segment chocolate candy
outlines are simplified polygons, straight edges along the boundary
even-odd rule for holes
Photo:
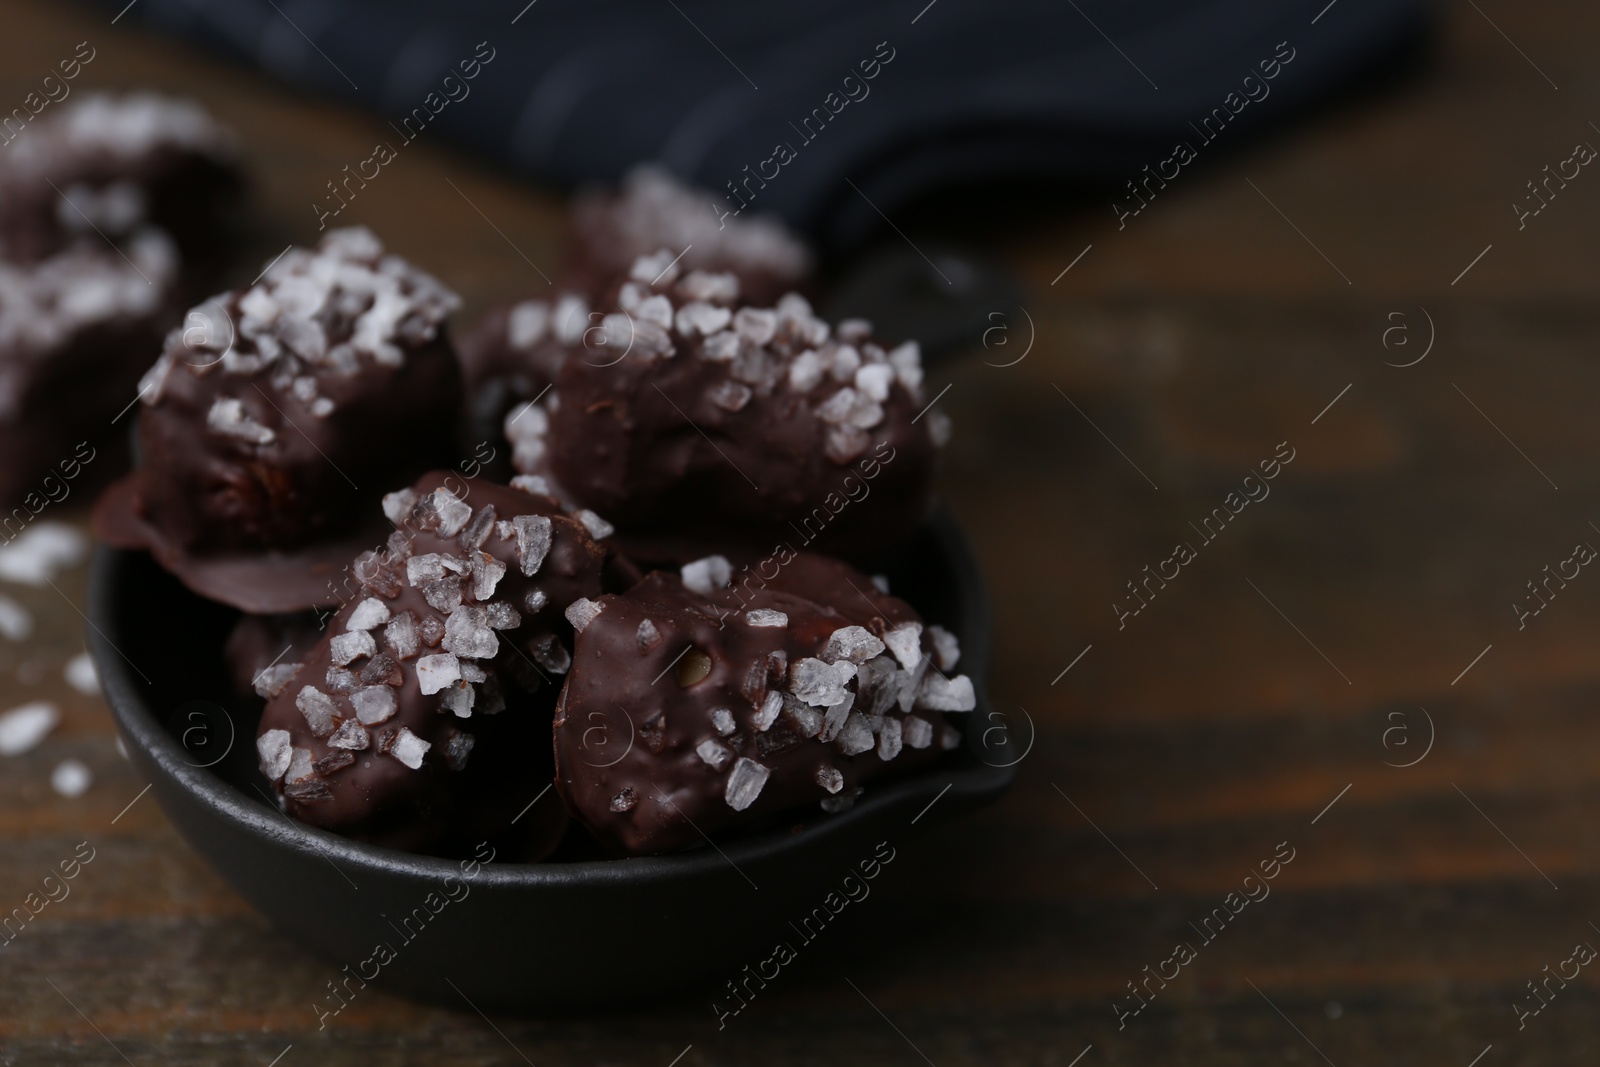
[[[886,350],[861,319],[832,326],[813,315],[805,298],[789,293],[774,308],[732,307],[738,292],[705,274],[681,275],[666,251],[639,260],[611,310],[568,353],[553,389],[537,406],[519,405],[504,420],[519,471],[544,476],[558,495],[606,514],[630,535],[698,535],[716,544],[768,544],[780,538],[854,555],[894,545],[921,522],[929,506],[934,462],[948,434],[948,420],[937,410],[926,410],[918,348],[913,341]]]
[[[810,274],[814,259],[807,246],[774,216],[736,213],[725,197],[686,186],[657,166],[643,165],[632,170],[616,192],[591,192],[578,196],[573,206],[573,251],[568,284],[581,291],[598,294],[631,271],[637,258],[664,249],[684,274],[697,271],[732,274],[749,300],[768,304],[783,293],[801,286]]]
[[[124,254],[98,240],[80,242],[28,266],[0,262],[0,457],[0,501],[18,522],[115,468],[126,427],[111,423],[135,399],[137,382],[161,336],[180,311],[176,290],[179,260],[171,242],[158,231],[144,230],[125,244]],[[70,485],[86,469],[88,478]]]
[[[558,786],[574,815],[608,846],[629,854],[666,853],[772,814],[819,803],[827,811],[843,810],[872,779],[926,765],[960,741],[944,715],[973,710],[976,696],[969,678],[949,674],[960,654],[953,634],[921,623],[911,606],[878,590],[870,580],[837,560],[808,553],[788,553],[744,571],[731,589],[732,565],[720,556],[692,562],[677,575],[656,571],[627,593],[576,602],[566,612],[579,631],[571,669],[554,724]]]
[[[385,511],[398,527],[383,550],[365,553],[353,563],[349,601],[333,616],[324,635],[292,671],[274,671],[257,739],[262,770],[292,817],[353,838],[410,850],[446,851],[500,834],[551,779],[550,720],[561,677],[569,665],[571,628],[562,614],[569,603],[600,595],[604,553],[582,520],[566,516],[552,498],[436,472],[384,500]],[[566,820],[559,804],[546,802],[518,822],[523,858],[536,858],[554,845]]]
[[[255,285],[214,298],[190,312],[183,328],[169,334],[160,357],[141,382],[140,467],[100,501],[96,522],[103,538],[124,547],[145,547],[196,592],[251,612],[283,612],[332,603],[327,579],[362,546],[382,538],[376,505],[381,488],[450,462],[457,438],[460,377],[445,322],[459,299],[435,279],[391,254],[364,228],[330,231],[316,251],[287,251]]]
[[[573,208],[573,240],[566,269],[551,294],[493,310],[461,341],[461,355],[475,420],[490,432],[498,432],[502,418],[517,402],[538,398],[555,380],[568,352],[594,336],[605,311],[613,307],[620,286],[629,281],[651,283],[670,263],[685,280],[679,289],[730,306],[741,301],[769,302],[802,284],[810,273],[812,256],[803,243],[775,219],[762,216],[717,218],[716,197],[686,187],[664,171],[648,165],[634,169],[616,192],[592,192],[579,197]]]
[[[200,276],[224,260],[228,220],[242,189],[234,135],[194,103],[145,92],[124,95],[94,94],[75,97],[43,116],[0,154],[0,257],[15,262],[36,262],[80,239],[121,242],[140,229],[154,224],[178,244],[187,268]]]

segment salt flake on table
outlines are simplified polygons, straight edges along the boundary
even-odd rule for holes
[[[0,755],[9,756],[22,754],[36,747],[60,721],[60,714],[55,705],[47,702],[37,701],[22,705],[0,714]]]
[[[44,521],[33,524],[8,544],[0,547],[0,579],[33,586],[48,585],[60,570],[79,564],[85,558],[88,543],[86,536],[74,527],[59,522]]]
[[[55,767],[51,775],[51,786],[61,796],[72,798],[80,796],[89,789],[93,781],[93,775],[89,767],[80,760],[68,758]]]

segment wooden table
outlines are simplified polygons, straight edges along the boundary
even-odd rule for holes
[[[26,1064],[512,1063],[563,1064],[1210,1064],[1311,1063],[1520,1064],[1582,1062],[1600,1041],[1595,971],[1531,994],[1582,943],[1600,946],[1600,715],[1600,577],[1581,568],[1535,617],[1513,608],[1581,542],[1600,545],[1597,328],[1599,177],[1580,175],[1520,231],[1511,204],[1579,141],[1600,142],[1591,108],[1600,10],[1568,0],[1540,9],[1448,4],[1436,59],[1412,81],[1189,174],[1120,231],[1101,200],[1052,203],[1001,219],[979,198],[960,205],[962,231],[1024,279],[1027,297],[991,349],[933,374],[958,429],[942,488],[984,557],[998,614],[994,698],[1038,730],[1015,791],[984,815],[907,841],[874,896],[721,1033],[704,992],[663,989],[657,1010],[606,1018],[513,1021],[368,993],[319,1033],[313,1006],[333,972],[279,937],[186,848],[151,800],[118,754],[106,709],[61,684],[59,666],[81,647],[82,572],[54,590],[9,589],[40,621],[29,643],[0,643],[4,707],[41,697],[61,702],[65,722],[37,751],[0,762],[0,906],[14,906],[84,840],[97,858],[0,956],[0,1062]],[[78,88],[148,86],[195,94],[248,137],[259,259],[312,237],[315,191],[381,134],[378,120],[326,108],[180,47],[108,26],[99,11],[13,0],[0,35],[0,100],[18,99],[81,39],[99,50]],[[348,211],[468,295],[466,315],[530,289],[557,255],[561,202],[421,141]],[[96,785],[75,801],[51,792],[49,770],[70,755],[93,766]],[[1250,486],[1257,496],[1209,540],[1200,521]],[[1269,483],[1244,480],[1281,445],[1294,456]],[[1276,854],[1294,856],[1269,883],[1245,879]],[[1128,587],[1160,568],[1138,615]]]

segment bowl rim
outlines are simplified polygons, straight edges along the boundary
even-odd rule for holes
[[[195,765],[153,712],[134,667],[106,631],[117,632],[117,594],[125,569],[146,553],[97,543],[91,560],[88,602],[89,644],[107,703],[122,732],[157,772],[217,817],[268,846],[352,863],[356,869],[435,882],[459,873],[466,861],[407,852],[355,840],[299,822],[245,792],[204,765]],[[871,788],[850,810],[808,824],[798,833],[778,827],[720,842],[708,837],[701,846],[671,854],[552,862],[483,861],[473,880],[480,884],[527,887],[577,887],[624,883],[643,884],[704,877],[731,865],[737,870],[845,832],[877,815],[927,799],[939,783],[949,781],[934,800],[949,792],[966,801],[963,812],[994,800],[1014,782],[1016,767],[991,765],[975,757],[968,730],[963,764],[933,768]],[[944,508],[936,508],[925,525],[948,560],[964,614],[963,656],[978,697],[970,722],[991,712],[986,688],[992,627],[988,601],[979,569],[964,538]]]

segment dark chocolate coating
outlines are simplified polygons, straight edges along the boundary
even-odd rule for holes
[[[804,391],[792,386],[788,367],[811,346],[781,326],[775,339],[743,363],[703,358],[708,339],[668,330],[675,354],[650,358],[609,348],[579,347],[564,363],[557,381],[544,456],[528,470],[548,476],[557,492],[600,513],[628,534],[699,537],[712,544],[766,546],[777,540],[857,556],[894,545],[916,528],[929,510],[938,449],[930,430],[942,414],[918,420],[925,403],[919,390],[893,379],[876,425],[863,430],[859,455],[848,457],[829,447],[833,427],[818,412],[849,383],[826,374]],[[730,410],[724,399],[729,391],[748,398],[738,410]]]
[[[687,589],[678,576],[656,571],[626,594],[600,597],[601,610],[578,635],[574,660],[554,726],[558,786],[572,811],[601,841],[623,854],[668,853],[769,815],[830,799],[848,804],[862,783],[934,762],[952,739],[943,713],[916,708],[913,713],[928,724],[929,743],[919,749],[906,743],[886,761],[877,746],[853,756],[805,731],[787,706],[764,731],[756,717],[771,692],[784,690],[795,664],[822,654],[835,630],[857,625],[877,635],[918,618],[907,603],[880,593],[867,578],[835,559],[805,553],[772,561],[779,572],[763,586],[758,578],[707,597]],[[738,758],[752,759],[770,772],[753,804],[741,811],[731,807],[724,792]],[[749,608],[782,611],[788,626],[752,626],[746,621]],[[696,750],[709,739],[727,750],[715,770]],[[714,724],[713,711],[730,712],[736,729],[725,735]],[[837,791],[829,791],[817,778],[822,767],[838,771]],[[882,714],[902,730],[908,716],[894,703]],[[659,635],[652,644],[640,640],[640,627],[647,619]],[[859,711],[872,709],[871,695],[861,698]],[[921,635],[921,648],[933,652],[930,636]],[[820,719],[830,709],[806,706]]]
[[[448,852],[505,833],[516,816],[552,778],[549,725],[561,677],[556,668],[570,646],[572,632],[562,613],[577,598],[599,596],[604,552],[578,521],[562,515],[557,501],[489,483],[468,483],[437,471],[422,478],[413,489],[420,499],[401,533],[384,552],[366,554],[352,566],[357,579],[350,601],[333,616],[327,630],[263,713],[258,737],[272,730],[287,730],[293,747],[308,750],[313,762],[332,760],[306,780],[286,786],[280,777],[274,783],[290,816],[356,839],[414,851]],[[476,520],[490,506],[498,523],[520,516],[547,516],[551,530],[550,549],[533,576],[522,574],[516,538],[506,539],[492,525],[480,550],[506,566],[488,602],[509,604],[521,618],[497,632],[493,656],[459,657],[479,667],[490,681],[476,683],[472,714],[462,718],[443,706],[446,691],[424,695],[419,679],[418,659],[444,653],[440,637],[426,637],[430,624],[441,632],[453,612],[438,609],[407,578],[407,559],[435,553],[468,559],[470,522],[450,537],[427,514],[428,494],[446,485],[462,493]],[[393,618],[409,611],[416,618],[420,645],[414,654],[402,657],[387,641],[384,624],[370,630],[376,654],[359,656],[346,666],[366,685],[387,685],[398,706],[387,720],[365,727],[356,717],[351,693],[335,691],[328,678],[338,640],[355,612],[371,598],[381,601]],[[341,768],[347,750],[330,744],[338,730],[318,736],[296,702],[306,685],[328,696],[337,710],[334,728],[350,722],[370,743]],[[517,824],[522,858],[535,859],[554,847],[566,822],[560,804],[542,803]],[[415,770],[385,751],[402,726],[431,746]],[[451,768],[448,746],[460,734],[470,734],[474,742],[462,769]],[[476,605],[469,579],[458,612]],[[505,710],[492,714],[494,689],[504,697]],[[529,611],[529,597],[542,593],[543,605]]]
[[[248,698],[257,697],[256,686],[264,670],[278,664],[293,664],[301,662],[324,636],[321,620],[315,610],[283,614],[243,614],[230,632],[223,649],[224,660],[237,693]]]

